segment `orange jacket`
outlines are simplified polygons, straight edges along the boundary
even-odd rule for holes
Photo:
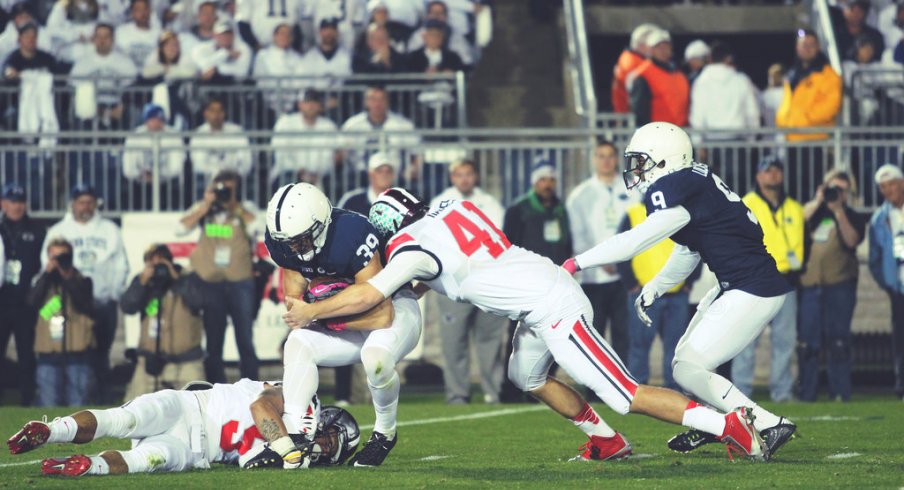
[[[792,90],[788,80],[784,80],[784,94],[776,115],[776,126],[781,127],[809,127],[832,126],[836,125],[836,117],[841,107],[842,87],[842,79],[827,62],[820,71],[812,73],[798,83],[796,87]],[[790,141],[825,139],[829,136],[821,132],[818,134],[788,134],[786,138]]]
[[[629,96],[626,86],[626,81],[629,74],[646,60],[641,54],[626,48],[620,55],[614,68],[614,73],[611,90],[611,100],[614,111],[618,113],[629,113],[631,110]]]
[[[640,113],[645,109],[635,102],[636,107],[632,107],[638,125],[658,121],[667,122],[680,126],[687,126],[689,113],[689,83],[685,75],[678,69],[669,70],[648,59],[639,66],[631,76],[634,80],[632,84],[640,84],[636,87],[632,86],[632,101],[637,95],[640,100],[644,100],[647,96],[641,87],[644,83],[649,91],[649,103],[644,105],[649,105],[649,114]]]

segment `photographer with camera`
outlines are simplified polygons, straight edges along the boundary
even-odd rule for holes
[[[226,382],[223,360],[223,350],[228,313],[232,320],[236,344],[239,350],[241,376],[257,380],[258,363],[253,344],[252,331],[255,288],[252,270],[252,225],[256,217],[238,201],[240,176],[232,170],[224,170],[217,175],[204,195],[204,199],[193,206],[180,221],[186,234],[197,226],[201,226],[201,236],[197,246],[190,256],[191,269],[200,276],[204,296],[203,321],[206,338],[207,354],[205,365],[208,381],[222,383]]]
[[[92,377],[91,360],[95,340],[93,329],[93,289],[92,280],[82,275],[73,265],[73,247],[67,240],[58,237],[50,240],[47,247],[48,260],[45,269],[38,277],[28,297],[28,303],[39,311],[35,329],[36,372],[39,406],[78,406],[86,404]]]
[[[798,339],[800,401],[815,401],[817,397],[819,374],[819,355],[824,341],[825,345],[830,398],[847,402],[851,395],[851,323],[856,302],[856,293],[859,265],[855,250],[865,236],[867,218],[848,206],[852,196],[856,194],[856,185],[852,175],[839,169],[826,173],[823,184],[818,187],[814,198],[803,207],[806,224],[805,247],[806,265],[800,279],[800,317]]]
[[[200,315],[203,304],[203,294],[198,277],[173,262],[172,253],[165,244],[152,244],[143,256],[145,266],[141,273],[135,276],[121,299],[121,309],[126,314],[141,313],[141,326],[135,373],[125,395],[126,400],[163,389],[178,389],[193,380],[204,379],[203,362],[204,354],[201,348],[202,322]]]

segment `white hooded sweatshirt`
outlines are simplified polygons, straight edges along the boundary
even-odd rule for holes
[[[708,140],[718,140],[735,139],[745,135],[745,130],[760,127],[760,115],[756,88],[746,75],[723,63],[714,63],[705,66],[694,83],[692,89],[690,109],[690,125],[695,129],[703,131],[710,130],[739,129],[738,135],[716,134],[704,137]]]
[[[73,264],[79,272],[93,280],[93,295],[96,301],[117,301],[125,289],[129,268],[120,230],[112,221],[102,218],[97,211],[87,223],[78,223],[70,210],[61,221],[53,225],[48,231],[42,249],[42,266],[46,267],[48,261],[47,246],[51,240],[62,236],[73,245]]]

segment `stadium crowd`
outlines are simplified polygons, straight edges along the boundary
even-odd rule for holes
[[[144,269],[129,272],[119,227],[102,216],[98,200],[113,188],[80,184],[71,189],[67,216],[46,231],[27,215],[30,189],[9,180],[1,192],[3,283],[0,299],[0,353],[15,335],[22,403],[50,406],[109,401],[109,356],[120,313],[142,315],[135,371],[127,397],[201,378],[224,382],[223,347],[228,315],[234,328],[242,376],[257,378],[258,362],[251,336],[264,282],[273,269],[256,251],[259,211],[240,197],[254,163],[246,128],[230,121],[228,96],[205,99],[202,125],[189,126],[190,117],[180,117],[177,97],[172,97],[168,108],[150,102],[137,111],[125,107],[119,95],[122,85],[98,85],[89,111],[93,126],[134,130],[123,143],[122,174],[136,189],[149,187],[156,167],[164,180],[178,178],[191,162],[194,202],[179,221],[184,231],[203,230],[187,267],[176,264],[169,248],[156,243],[143,254]],[[10,46],[2,74],[13,85],[33,71],[102,78],[122,74],[124,84],[190,79],[216,85],[269,76],[303,75],[320,77],[285,101],[276,90],[266,102],[275,114],[274,161],[268,177],[272,187],[299,180],[326,187],[342,163],[353,165],[357,178],[339,186],[338,207],[365,213],[378,194],[408,177],[403,170],[419,167],[416,152],[366,152],[353,149],[370,143],[354,132],[414,129],[412,120],[391,110],[386,88],[372,84],[364,94],[364,111],[342,122],[330,119],[324,89],[350,73],[393,73],[467,70],[480,57],[467,17],[483,8],[478,1],[384,1],[358,2],[358,16],[318,10],[320,3],[284,2],[281,16],[246,2],[178,2],[167,8],[139,0],[120,12],[97,0],[59,1],[43,25],[29,2],[14,3],[0,46]],[[766,244],[779,269],[799,290],[771,324],[770,396],[775,402],[818,397],[820,360],[826,358],[830,398],[846,401],[851,399],[851,326],[858,276],[855,248],[866,238],[868,218],[851,207],[858,192],[853,174],[838,170],[812,176],[804,204],[786,195],[785,168],[801,165],[805,156],[790,152],[784,157],[762,155],[743,199],[763,228]],[[770,88],[759,94],[748,77],[736,70],[733,51],[725,43],[693,42],[684,53],[687,74],[673,61],[671,35],[652,23],[637,27],[615,68],[611,102],[616,111],[634,114],[637,125],[660,120],[699,130],[705,142],[743,141],[747,130],[765,125],[793,128],[834,125],[841,104],[842,78],[830,66],[813,31],[801,30],[796,41],[797,60],[790,68],[770,67]],[[470,199],[516,244],[559,262],[645,220],[645,209],[621,182],[617,144],[600,140],[589,163],[593,174],[566,196],[557,195],[557,163],[541,156],[531,163],[529,191],[507,207],[479,187],[479,162],[460,158],[443,170],[451,185],[433,199]],[[657,334],[663,341],[664,385],[675,386],[666,366],[702,295],[716,280],[705,267],[669,292],[649,311],[654,327],[647,330],[629,312],[642,286],[662,268],[674,244],[667,240],[628,262],[581,273],[579,281],[594,307],[594,327],[604,335],[608,327],[613,347],[642,384],[648,381],[651,345]],[[517,401],[522,396],[504,382],[505,353],[515,326],[471,307],[439,299],[446,399],[451,404],[471,401],[469,341],[473,334],[485,402]],[[900,236],[904,235],[904,176],[898,167],[887,164],[870,176],[887,202],[871,217],[870,272],[893,300],[897,395],[904,396],[904,295]],[[869,8],[851,1],[843,7],[854,63],[875,63],[881,40],[895,62],[902,34],[876,36],[863,22]],[[731,378],[746,394],[753,390],[754,343],[730,365]],[[729,155],[698,155],[717,169],[736,169]],[[337,400],[349,400],[350,374],[338,375]],[[316,131],[309,148],[280,134]],[[160,133],[161,161],[154,165],[148,133]],[[421,142],[413,136],[393,135],[393,147],[414,148]],[[796,349],[799,370],[796,394],[790,365]],[[177,135],[164,134],[190,128],[195,133],[187,144]],[[825,134],[789,134],[787,139],[825,138]],[[329,134],[352,133],[339,144]]]

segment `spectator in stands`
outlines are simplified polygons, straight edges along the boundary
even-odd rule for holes
[[[149,54],[143,65],[140,77],[153,83],[165,81],[190,79],[195,77],[196,73],[195,64],[187,54],[183,52],[179,36],[173,32],[167,30],[160,34],[156,50]]]
[[[800,400],[810,402],[816,400],[819,380],[819,351],[825,346],[830,398],[847,402],[851,396],[851,323],[856,302],[856,294],[859,265],[855,250],[865,237],[866,218],[849,206],[849,201],[856,192],[855,182],[850,174],[834,169],[825,175],[824,183],[817,188],[814,199],[804,206],[807,237],[810,243],[801,283],[798,347]]]
[[[386,89],[380,86],[370,86],[365,93],[365,111],[349,118],[341,127],[341,131],[351,133],[344,138],[344,146],[348,148],[362,148],[379,142],[383,143],[393,151],[402,151],[407,153],[411,166],[416,167],[418,163],[417,148],[421,141],[418,135],[401,135],[397,134],[386,136],[378,134],[383,131],[409,131],[414,130],[414,124],[405,117],[389,110],[389,97]],[[369,148],[365,150],[352,150],[349,154],[349,159],[356,170],[363,170],[369,154],[376,150]]]
[[[885,46],[885,50],[881,55],[882,61],[888,62],[893,61],[894,53],[904,38],[904,6],[904,2],[896,2],[890,4],[883,8],[879,14],[877,24],[878,29],[883,36]]]
[[[574,188],[566,201],[575,253],[581,253],[615,235],[627,209],[637,201],[636,193],[629,194],[618,170],[619,152],[611,141],[600,141],[595,146],[591,168],[593,175]],[[627,294],[614,264],[579,272],[577,278],[593,307],[593,326],[604,337],[608,322],[611,330],[611,345],[620,358],[627,359],[629,342]]]
[[[245,0],[238,5],[235,18],[237,22],[239,33],[242,39],[255,53],[268,46],[273,38],[274,32],[279,25],[286,24],[294,29],[304,15],[306,0],[280,0],[280,2]]]
[[[233,171],[245,180],[250,177],[253,159],[249,139],[241,126],[226,120],[227,116],[223,101],[212,97],[205,104],[203,115],[205,123],[198,128],[190,140],[190,153],[196,186],[197,196],[202,196],[207,185],[216,175],[225,170]]]
[[[217,84],[231,84],[242,80],[248,76],[253,56],[251,49],[240,40],[235,38],[233,27],[231,21],[218,21],[214,29],[215,39],[213,44],[204,43],[196,47],[192,53],[192,57],[200,72],[200,79],[205,82]]]
[[[94,29],[93,41],[95,49],[77,58],[71,72],[72,82],[76,87],[76,95],[78,99],[80,87],[93,84],[96,90],[95,97],[97,105],[97,115],[103,127],[115,127],[122,126],[123,113],[124,109],[122,101],[121,90],[132,83],[137,75],[138,71],[131,59],[114,49],[114,28],[107,24],[98,24]]]
[[[689,278],[675,286],[657,300],[647,312],[653,322],[650,327],[646,326],[635,313],[630,314],[628,320],[630,331],[630,349],[627,358],[628,369],[639,383],[649,382],[649,355],[652,344],[658,334],[662,342],[662,369],[665,386],[674,389],[679,389],[672,373],[671,364],[679,340],[686,331],[689,319],[689,286],[694,278]],[[617,264],[623,287],[630,292],[623,300],[626,308],[633,309],[642,288],[660,272],[668,260],[675,245],[671,239],[665,239],[635,257],[631,261]],[[621,233],[637,226],[647,218],[646,208],[643,203],[636,203],[628,208],[627,213],[617,231]]]
[[[629,75],[627,83],[629,87],[631,109],[635,117],[635,123],[639,126],[654,121],[663,121],[685,127],[688,122],[689,100],[689,85],[686,77],[672,62],[672,45],[669,33],[661,29],[654,31],[646,37],[646,41],[650,48],[650,58],[642,63]]]
[[[272,43],[257,53],[255,58],[252,76],[257,79],[256,84],[267,100],[271,110],[277,114],[282,114],[289,111],[295,100],[298,87],[294,81],[286,79],[276,80],[271,78],[291,77],[297,73],[302,58],[300,54],[291,48],[293,35],[292,28],[288,23],[277,24],[272,36]]]
[[[217,2],[212,0],[200,2],[197,7],[197,14],[193,17],[194,24],[190,27],[188,31],[179,33],[179,38],[184,53],[189,57],[196,47],[203,44],[213,44],[215,40],[214,28],[218,19],[217,6]]]
[[[854,59],[856,55],[856,39],[862,36],[869,37],[876,49],[873,61],[878,60],[885,48],[885,44],[883,36],[878,30],[867,24],[866,19],[871,6],[869,0],[849,0],[841,6],[843,17],[842,27],[835,29],[838,52],[844,59]]]
[[[159,40],[161,32],[159,25],[152,25],[151,18],[150,0],[130,0],[130,12],[131,22],[118,26],[116,33],[116,47],[130,58],[135,66],[143,66],[149,55],[154,52]]]
[[[408,69],[413,72],[433,73],[461,71],[465,68],[464,64],[458,54],[445,47],[445,40],[446,26],[441,21],[429,20],[424,25],[423,37],[425,46],[410,53],[408,61]]]
[[[91,351],[95,341],[92,316],[92,280],[84,276],[73,263],[74,253],[72,243],[61,237],[55,237],[47,245],[47,262],[44,270],[38,277],[28,299],[29,305],[39,311],[35,328],[35,351],[37,355],[36,377],[37,381],[38,405],[46,407],[59,406],[81,406],[87,404],[91,379]]]
[[[355,53],[352,64],[354,73],[375,74],[400,73],[408,71],[407,64],[403,55],[391,47],[389,34],[386,28],[372,23],[367,29],[367,49]]]
[[[386,28],[389,35],[391,47],[401,53],[407,52],[406,44],[408,36],[412,30],[407,26],[390,18],[389,11],[385,3],[378,0],[379,1],[371,3],[368,7],[369,11],[367,25],[374,24]],[[356,51],[366,50],[366,34],[358,36],[354,49]]]
[[[395,184],[401,166],[396,156],[391,153],[378,152],[371,155],[368,162],[368,186],[347,192],[338,202],[337,207],[362,214],[369,213],[370,207],[380,194],[390,188]]]
[[[161,179],[171,179],[181,176],[186,157],[184,145],[181,137],[176,134],[169,135],[165,133],[177,133],[175,129],[166,125],[166,115],[163,107],[149,102],[144,108],[142,115],[143,124],[135,129],[132,135],[126,138],[123,148],[123,164],[122,175],[127,179],[143,183],[151,183],[154,169],[159,169]],[[161,160],[155,162],[155,153],[152,148],[159,143],[160,150],[157,154]]]
[[[904,174],[899,167],[893,164],[885,164],[878,169],[875,175],[875,181],[885,201],[872,215],[869,230],[869,266],[871,274],[878,284],[889,295],[891,302],[891,313],[893,352],[893,362],[895,377],[895,396],[904,398],[904,279],[904,213]]]
[[[150,246],[144,254],[144,269],[132,281],[122,297],[121,305],[124,314],[141,314],[141,327],[137,351],[138,357],[135,371],[124,398],[129,401],[140,395],[164,389],[179,389],[190,381],[204,379],[203,359],[204,355],[201,345],[203,326],[200,315],[204,300],[200,282],[197,277],[173,261],[172,253],[166,245],[157,243]]]
[[[743,197],[743,201],[752,212],[761,226],[767,251],[775,260],[778,271],[793,285],[797,287],[804,262],[804,214],[802,205],[784,193],[784,165],[777,157],[766,157],[757,165],[756,188]],[[796,293],[791,292],[770,324],[771,365],[769,379],[770,397],[773,402],[791,401],[793,380],[791,362],[796,342],[798,305]],[[733,359],[731,379],[735,386],[747,396],[752,396],[757,338]]]
[[[473,343],[479,369],[479,377],[485,403],[499,403],[503,371],[503,346],[507,323],[505,319],[483,311],[467,303],[458,303],[442,295],[435,295],[438,307],[441,312],[439,332],[444,361],[443,374],[447,404],[467,404],[471,399],[470,352],[469,339],[473,334]],[[449,165],[449,174],[452,185],[434,198],[430,205],[436,205],[445,200],[468,200],[478,209],[497,227],[502,225],[504,209],[498,200],[478,187],[479,172],[475,162],[467,159],[455,161]]]
[[[202,200],[193,205],[180,221],[186,234],[200,225],[202,231],[198,244],[190,256],[191,269],[202,279],[204,294],[203,320],[206,339],[207,357],[205,363],[208,381],[221,383],[226,382],[223,353],[228,314],[232,321],[236,343],[240,356],[240,376],[257,380],[258,372],[258,362],[252,338],[254,281],[252,275],[251,227],[256,216],[237,200],[240,176],[232,171],[222,171],[213,180]]]
[[[784,95],[776,116],[776,126],[781,127],[808,127],[833,126],[841,105],[842,81],[839,75],[833,70],[824,54],[820,50],[819,42],[814,32],[809,30],[799,30],[796,44],[797,60],[786,74],[784,85]],[[824,134],[788,134],[787,139],[791,141],[819,139],[824,139],[828,136]]]
[[[776,114],[781,104],[784,92],[783,87],[783,79],[784,67],[779,63],[775,63],[770,65],[767,71],[767,87],[760,93],[761,101],[761,111],[764,127],[775,127],[776,123]]]
[[[653,24],[646,23],[638,26],[632,31],[629,46],[622,51],[615,65],[611,90],[611,101],[614,113],[631,113],[630,99],[626,83],[629,75],[649,57],[650,47],[647,43],[647,36],[661,28]]]
[[[456,2],[455,6],[460,7],[455,10],[456,15],[450,16],[449,8],[444,1],[438,0],[428,1],[425,21],[441,21],[445,26],[444,46],[457,54],[465,65],[469,66],[474,63],[474,46],[466,38],[468,22],[467,14],[463,14],[461,7],[465,4],[473,2]],[[423,47],[424,43],[423,33],[426,29],[422,26],[413,32],[407,42],[407,52],[411,53]],[[473,12],[484,6],[480,3],[474,3]]]
[[[341,85],[343,78],[352,75],[352,64],[350,52],[340,44],[340,38],[337,26],[339,21],[334,18],[320,20],[319,28],[318,45],[307,51],[298,65],[297,75],[307,77],[316,77],[317,79],[304,81],[309,88],[324,89]]]
[[[112,49],[112,39],[113,25],[98,16],[101,10],[97,0],[58,0],[54,5],[46,21],[46,30],[51,39],[52,53],[62,62],[70,64],[80,60],[86,55],[91,53],[90,43],[96,35],[97,26],[106,25],[110,31],[110,40]]]
[[[703,40],[697,39],[688,44],[684,52],[684,60],[686,65],[689,84],[693,87],[696,80],[706,65],[710,63],[711,59],[711,48]]]
[[[9,55],[3,64],[3,76],[6,81],[18,84],[22,73],[29,70],[43,71],[49,73],[54,73],[58,70],[55,58],[48,52],[38,49],[38,26],[32,22],[19,27],[18,48]]]
[[[540,159],[533,164],[530,177],[532,189],[507,208],[504,218],[503,232],[508,237],[512,244],[520,246],[550,259],[555,263],[562,263],[574,253],[572,237],[566,207],[556,194],[557,176],[556,168],[547,159]]]
[[[62,237],[71,244],[74,266],[83,275],[91,279],[93,285],[93,335],[95,348],[91,363],[97,380],[108,380],[110,369],[109,355],[118,325],[118,301],[125,288],[129,269],[120,229],[109,219],[102,218],[97,211],[98,199],[96,191],[89,185],[82,184],[74,187],[71,193],[71,209],[62,220],[49,228],[43,248],[42,262],[46,270],[50,271],[50,250],[56,239]],[[109,383],[98,383],[97,403],[107,403]],[[80,309],[86,313],[92,310]]]
[[[0,243],[4,250],[5,263],[0,284],[0,316],[3,320],[0,324],[0,352],[6,353],[10,336],[15,336],[16,352],[18,363],[17,383],[20,390],[20,405],[29,406],[33,403],[35,394],[35,358],[34,351],[35,331],[34,327],[38,311],[26,301],[33,279],[41,269],[41,247],[45,238],[45,228],[28,215],[25,190],[21,185],[12,182],[5,185],[0,196]]]
[[[52,54],[53,48],[50,35],[38,23],[29,8],[28,2],[23,1],[13,5],[9,14],[9,19],[4,30],[0,34],[0,61],[4,60],[19,47],[19,41],[20,31],[22,27],[28,24],[32,24],[36,26],[37,36],[37,49]]]
[[[275,163],[270,175],[271,183],[277,187],[292,182],[307,182],[317,185],[323,177],[333,171],[341,160],[339,154],[335,149],[335,141],[338,128],[333,121],[322,116],[323,106],[322,93],[313,89],[307,89],[300,94],[298,105],[298,112],[280,116],[274,128],[274,135],[271,142],[274,152]],[[279,133],[304,133],[314,132],[319,134],[307,136],[283,135]]]
[[[401,24],[407,28],[409,33],[417,26],[419,22],[424,16],[424,10],[425,6],[423,0],[376,0],[368,3],[368,10],[371,11],[383,5],[388,11],[390,20]]]
[[[314,0],[309,3],[314,27],[322,27],[325,21],[333,25],[336,29],[336,38],[343,50],[350,53],[355,50],[355,40],[367,24],[366,2],[359,0]],[[315,39],[319,44],[322,39]]]

